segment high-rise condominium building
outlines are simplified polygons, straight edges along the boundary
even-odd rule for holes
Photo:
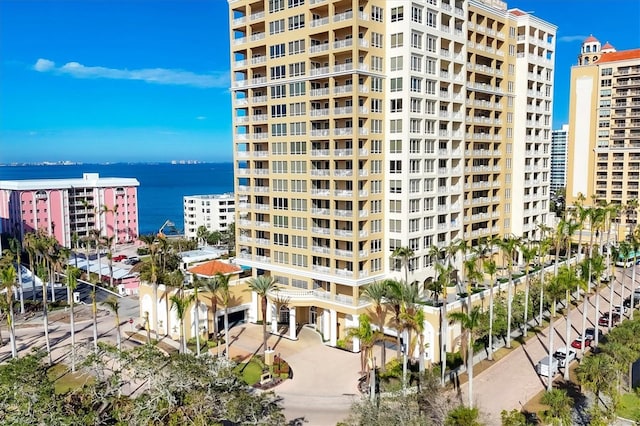
[[[552,131],[551,154],[551,168],[550,175],[551,173],[550,188],[552,192],[566,187],[567,162],[568,152],[568,131],[569,125],[566,124],[560,129]]]
[[[625,206],[622,210],[619,236],[623,237],[637,225],[637,201],[639,196],[640,174],[640,49],[618,51],[607,42],[603,47],[595,37],[591,36],[583,42],[577,65],[571,69],[568,184],[567,191],[567,205],[571,205],[582,193],[586,205],[591,204],[594,194],[596,199]]]
[[[234,193],[227,193],[225,194],[199,195],[187,196],[183,197],[184,213],[185,238],[196,239],[198,235],[198,229],[203,225],[209,232],[216,231],[226,231],[230,224],[234,223],[235,219],[235,211],[236,205]],[[243,202],[247,197],[241,197],[239,201]]]
[[[509,10],[502,1],[414,0],[229,0],[230,10],[235,177],[235,193],[248,199],[239,205],[237,213],[238,260],[278,279],[288,303],[271,312],[283,322],[295,315],[297,322],[314,324],[334,346],[344,334],[344,328],[358,325],[358,315],[370,303],[359,296],[367,284],[389,277],[405,279],[404,260],[390,258],[395,248],[410,248],[407,258],[408,280],[422,282],[434,276],[434,254],[461,240],[475,246],[481,239],[509,234],[534,238],[538,224],[547,222],[555,27],[521,10]],[[438,317],[430,317],[425,341],[436,347]]]
[[[138,234],[138,216],[137,189],[139,182],[133,178],[105,178],[96,173],[85,173],[82,178],[72,179],[49,179],[0,181],[0,230],[22,239],[26,233],[42,230],[47,234],[55,237],[62,246],[75,247],[76,242],[90,237],[93,230],[105,237],[113,237],[116,244],[136,241]]]

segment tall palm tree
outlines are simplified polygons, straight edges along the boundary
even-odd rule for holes
[[[446,297],[441,307],[440,336],[440,346],[441,368],[441,382],[443,386],[446,367],[446,342],[448,330],[447,316],[447,301]],[[435,265],[437,280],[442,280],[442,286],[444,294],[446,295],[447,289],[451,281],[451,275],[453,271],[453,265],[449,263],[446,264],[438,262]]]
[[[583,232],[584,224],[587,219],[588,215],[588,210],[584,207],[583,203],[587,198],[580,192],[578,195],[577,199],[574,203],[574,209],[573,211],[575,220],[579,225],[578,255],[578,263],[581,259],[582,255],[582,244]]]
[[[35,233],[28,233],[24,235],[23,244],[24,248],[27,253],[29,261],[29,268],[31,272],[31,276],[32,300],[35,301],[36,299],[35,276],[36,277],[35,265],[36,251],[36,245],[37,245]]]
[[[184,327],[184,320],[188,311],[189,306],[190,306],[194,299],[193,294],[186,296],[177,294],[173,294],[170,298],[171,304],[171,309],[175,309],[179,322],[179,332],[180,340],[179,353],[186,353],[186,347]]]
[[[219,341],[219,334],[217,314],[218,306],[222,292],[223,292],[225,287],[228,287],[229,277],[222,274],[216,274],[215,276],[205,281],[204,286],[205,290],[210,293],[209,298],[211,306],[212,316],[212,328],[216,341]]]
[[[497,270],[497,265],[495,261],[491,258],[484,261],[484,270],[490,275],[489,300],[489,333],[488,337],[489,345],[489,352],[488,357],[489,361],[493,361],[493,355],[494,351],[493,344],[493,334],[494,312],[494,291],[495,277]]]
[[[358,339],[360,344],[361,372],[365,374],[372,365],[373,357],[372,348],[375,343],[380,337],[379,332],[374,330],[371,326],[370,319],[367,314],[361,314],[359,317],[359,322],[358,327],[350,328],[346,330],[347,339]]]
[[[398,259],[400,260],[405,272],[405,282],[409,283],[408,278],[409,270],[409,266],[410,262],[414,256],[414,252],[411,248],[407,247],[397,247],[392,253],[391,257],[394,259]]]
[[[497,244],[503,252],[503,259],[506,259],[508,267],[509,278],[507,302],[507,338],[506,347],[511,349],[511,336],[512,309],[513,295],[512,297],[513,287],[513,259],[516,253],[516,250],[520,243],[520,239],[512,235],[510,236],[506,236],[503,240],[499,240]]]
[[[70,310],[70,320],[71,342],[71,354],[72,372],[75,372],[76,368],[75,362],[76,360],[75,333],[75,312],[74,308],[75,304],[73,294],[76,289],[77,289],[78,279],[80,275],[80,270],[75,267],[69,267],[66,272],[67,284],[67,297]]]
[[[200,339],[201,333],[200,329],[199,308],[200,307],[199,292],[200,288],[203,287],[203,280],[197,275],[193,275],[192,284],[193,292],[195,303],[195,310],[194,314],[195,327],[196,349],[196,356],[200,356],[201,349],[200,344]]]
[[[263,336],[263,355],[267,348],[267,330],[266,326],[267,318],[267,310],[268,296],[270,292],[277,291],[279,287],[276,279],[272,276],[260,275],[262,276],[255,277],[248,280],[248,290],[255,292],[261,300],[261,304]]]
[[[7,324],[10,335],[10,341],[12,356],[13,358],[17,358],[17,351],[14,320],[13,296],[17,281],[17,275],[13,265],[9,265],[0,271],[0,280],[2,283],[2,288],[5,292],[5,297],[7,309]]]
[[[468,314],[461,311],[450,313],[448,317],[451,322],[456,322],[460,323],[464,335],[463,342],[465,342],[467,347],[467,360],[468,386],[468,399],[469,407],[473,409],[473,359],[474,355],[473,340],[476,332],[479,326],[481,314],[480,308],[476,305]]]
[[[634,223],[637,227],[637,221],[631,221],[632,217],[637,219],[637,211],[639,206],[639,202],[637,198],[632,199],[628,200],[622,211],[623,211],[626,216],[626,220],[628,228],[627,235],[632,235],[634,232]]]
[[[49,364],[52,364],[51,348],[49,334],[48,307],[46,293],[46,284],[49,278],[49,270],[47,252],[48,254],[50,239],[42,233],[39,233],[35,240],[35,248],[38,260],[37,273],[42,283],[43,320],[43,324],[45,337],[45,341]]]
[[[543,320],[544,300],[544,291],[545,285],[544,281],[545,275],[545,260],[551,246],[551,240],[547,235],[551,230],[551,228],[543,224],[538,224],[539,235],[538,248],[538,256],[541,267],[539,272],[540,288],[540,292],[539,315],[538,324],[541,325]]]
[[[152,286],[153,296],[153,304],[152,313],[154,325],[153,325],[156,341],[158,340],[159,321],[158,316],[158,285],[157,262],[157,239],[155,235],[151,234],[140,235],[139,240],[143,242],[147,247],[150,259],[149,261],[150,267],[150,278]]]
[[[23,284],[22,277],[22,261],[21,263],[23,246],[18,238],[12,238],[9,240],[11,249],[15,254],[17,265],[17,270],[18,288],[20,304],[20,313],[24,314],[25,310],[24,303]]]
[[[577,271],[577,266],[571,265],[566,265],[559,273],[557,277],[559,287],[565,290],[565,307],[564,312],[566,329],[565,330],[565,342],[570,342],[571,327],[569,313],[570,315],[570,295],[571,291],[577,288],[578,291],[586,289],[586,281],[581,278]],[[564,379],[569,380],[569,369],[568,367],[564,369]]]
[[[401,354],[401,345],[400,341],[401,337],[401,323],[400,319],[401,309],[401,295],[398,290],[399,290],[400,281],[389,279],[384,282],[386,282],[387,293],[385,296],[385,304],[393,311],[393,323],[396,330],[396,358],[400,360]]]
[[[619,256],[626,262],[630,256],[633,249],[633,247],[631,243],[625,240],[620,242],[618,248],[619,252]],[[613,280],[609,280],[609,284],[611,287],[610,299],[609,308],[609,319],[611,325],[611,321],[613,305]],[[626,280],[627,275],[626,271],[623,271],[621,282],[621,303],[623,305]],[[623,315],[623,310],[621,306],[620,313],[622,319]],[[635,271],[635,261],[632,270]],[[632,287],[635,283],[635,281],[632,281]],[[615,258],[614,263],[619,259]],[[633,298],[633,294],[631,294],[632,300]]]
[[[227,284],[221,289],[220,296],[220,302],[224,309],[224,319],[225,341],[225,354],[226,360],[230,358],[229,348],[230,344],[229,340],[229,325],[228,310],[231,303],[231,294],[230,289],[228,283],[229,275],[225,276],[227,280]]]
[[[102,266],[102,260],[101,252],[103,244],[102,241],[101,230],[92,230],[90,233],[93,241],[95,245],[97,261],[98,261],[98,283],[103,284]]]
[[[519,249],[522,254],[523,259],[525,263],[525,295],[524,318],[524,336],[527,337],[528,327],[528,311],[530,299],[530,275],[529,275],[531,263],[535,258],[537,254],[537,249],[535,246],[531,246],[531,242],[521,242]]]
[[[561,298],[565,293],[566,290],[565,285],[565,277],[569,272],[564,271],[569,269],[565,264],[553,277],[547,284],[547,294],[553,301],[553,306],[556,306],[557,300]],[[554,345],[553,347],[554,337],[556,332],[554,326],[555,308],[549,322],[549,339],[548,350],[549,366],[551,369],[551,361],[554,351]],[[549,392],[552,388],[553,376],[549,373],[547,385],[547,389]]]
[[[101,303],[111,310],[115,314],[116,334],[118,352],[122,350],[121,339],[121,323],[119,315],[120,303],[118,297],[111,295],[105,301]]]
[[[115,237],[113,236],[103,236],[101,240],[102,244],[107,248],[107,256],[109,268],[109,283],[110,287],[114,287],[113,268],[113,250],[112,248]]]
[[[638,255],[640,251],[640,227],[638,227],[632,235],[630,243],[634,254],[633,259],[634,257],[633,264],[637,265],[638,261]],[[632,269],[632,275],[631,279],[632,283],[636,283],[636,269],[634,266]],[[620,312],[623,312],[624,294],[625,293],[621,293],[621,301]],[[634,316],[634,307],[630,305],[630,319],[633,320]],[[633,302],[633,294],[631,294],[631,298]],[[624,286],[622,288],[624,291]]]
[[[384,302],[388,291],[388,285],[386,281],[375,281],[370,284],[363,290],[362,297],[367,300],[371,301],[373,303],[376,314],[378,330],[379,330],[383,338],[381,340],[382,344],[380,358],[381,356],[381,368],[384,372],[386,364],[386,350],[384,340],[384,327],[386,314],[387,310]]]

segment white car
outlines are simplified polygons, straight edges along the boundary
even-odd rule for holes
[[[557,359],[559,364],[559,367],[563,368],[567,366],[576,359],[576,351],[572,349],[568,349],[568,351],[566,347],[561,347],[554,353],[553,357]]]

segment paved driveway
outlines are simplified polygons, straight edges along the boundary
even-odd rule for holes
[[[285,381],[273,390],[282,398],[287,420],[304,419],[304,425],[334,425],[348,416],[353,401],[360,397],[357,387],[360,365],[360,355],[325,346],[322,342],[319,334],[312,329],[303,327],[296,342],[279,336],[269,335],[268,345],[284,358],[290,365],[293,371],[293,379]],[[230,355],[244,357],[254,353],[262,353],[262,325],[244,324],[230,329]]]

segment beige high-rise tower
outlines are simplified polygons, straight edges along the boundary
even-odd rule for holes
[[[592,205],[594,195],[596,200],[622,205],[618,238],[624,238],[637,224],[637,201],[639,196],[640,174],[640,49],[618,51],[607,42],[603,47],[595,37],[591,36],[583,42],[577,65],[572,68],[571,75],[569,130],[569,157],[567,179],[567,206],[572,205],[581,195],[585,197],[584,205]]]
[[[434,254],[464,240],[472,247],[484,238],[513,234],[535,239],[538,224],[547,222],[555,27],[520,10],[509,10],[502,1],[414,0],[229,0],[230,10],[233,124],[234,128],[235,194],[248,200],[238,204],[236,216],[238,262],[277,279],[282,289],[271,301],[267,319],[277,332],[277,322],[290,323],[289,337],[296,338],[295,324],[313,324],[333,346],[345,337],[345,328],[358,326],[358,316],[372,305],[360,297],[362,289],[378,279],[393,278],[421,283],[434,276]],[[439,346],[439,309],[426,309],[425,340],[433,349]],[[409,248],[407,259],[391,258],[395,248]],[[437,362],[439,353],[432,349],[427,357]],[[459,265],[463,255],[456,255],[455,262]]]

